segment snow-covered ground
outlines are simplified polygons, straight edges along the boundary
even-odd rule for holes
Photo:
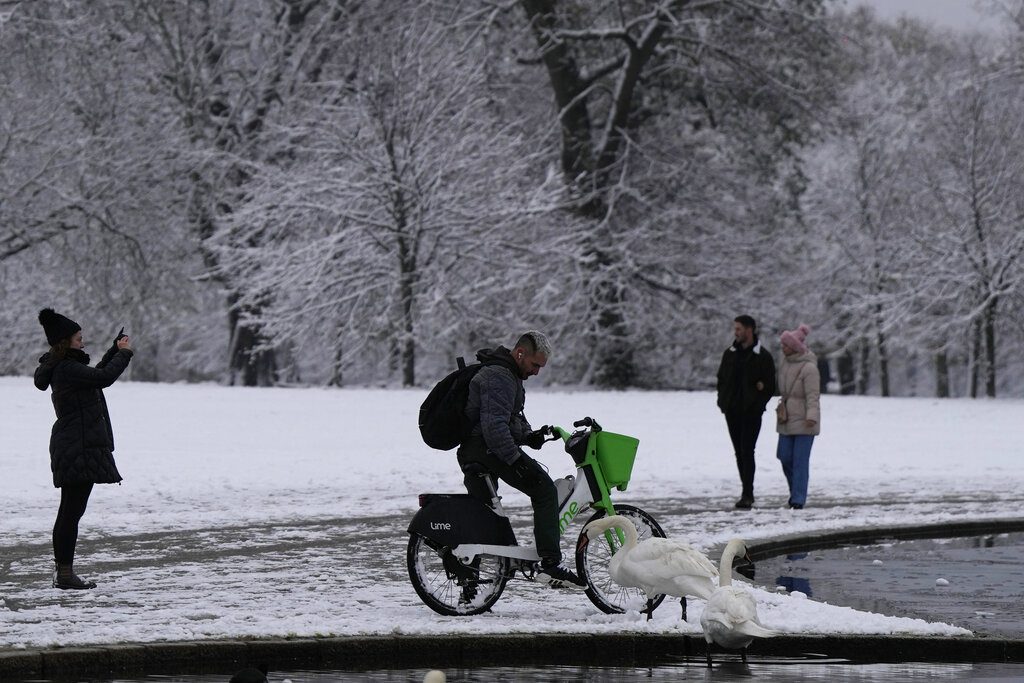
[[[638,614],[602,615],[584,596],[513,581],[490,615],[471,618],[441,618],[419,602],[405,576],[405,527],[421,491],[460,491],[461,479],[453,453],[433,452],[420,443],[415,418],[424,390],[343,389],[250,389],[203,385],[119,383],[107,391],[123,485],[96,487],[83,523],[77,568],[101,583],[95,591],[63,593],[49,588],[49,536],[59,496],[51,484],[46,446],[53,417],[49,396],[34,389],[29,378],[0,379],[0,647],[265,635],[524,632],[699,631],[700,602],[692,600],[688,623],[678,622],[678,608],[667,604],[647,623]],[[528,386],[527,414],[535,425],[554,423],[567,427],[586,414],[598,419],[607,430],[638,436],[641,442],[632,482],[615,500],[640,505],[657,516],[668,534],[713,552],[734,535],[752,540],[816,530],[1024,516],[1024,467],[1019,454],[1024,438],[1024,402],[1017,400],[947,400],[823,396],[823,432],[813,447],[809,508],[802,511],[785,510],[786,484],[774,455],[775,433],[767,412],[758,448],[757,505],[751,512],[732,509],[739,483],[724,422],[709,392],[562,392]],[[764,624],[785,632],[963,634],[964,629],[907,618],[860,612],[754,586]],[[528,501],[516,491],[503,491],[522,541],[528,540]],[[538,455],[556,477],[572,472],[570,458],[554,443]]]

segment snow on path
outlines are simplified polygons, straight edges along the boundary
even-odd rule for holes
[[[678,610],[666,605],[647,623],[635,614],[602,615],[585,598],[515,581],[488,616],[456,619],[440,618],[420,603],[407,582],[404,557],[405,527],[421,491],[457,491],[462,482],[452,453],[432,452],[420,443],[414,420],[424,390],[342,389],[243,389],[212,385],[118,384],[107,391],[124,485],[97,487],[82,525],[79,566],[102,583],[99,589],[81,594],[61,593],[48,587],[49,534],[58,498],[48,472],[47,441],[53,417],[48,395],[36,391],[27,377],[0,379],[0,647],[221,637],[338,634],[634,631],[697,632],[700,608],[690,610],[690,623],[678,623]],[[774,454],[775,431],[767,414],[758,447],[757,508],[744,513],[732,509],[739,485],[724,423],[708,392],[572,392],[528,388],[527,414],[535,424],[569,424],[589,414],[609,429],[641,438],[633,482],[615,500],[641,505],[656,515],[668,534],[710,551],[737,534],[749,540],[829,529],[1024,516],[1020,446],[1024,439],[1024,401],[948,400],[823,396],[823,433],[813,448],[809,508],[799,512],[782,509],[788,493]],[[769,627],[791,632],[957,634],[957,627],[863,612],[758,590],[762,619]],[[529,539],[526,499],[515,491],[503,491],[522,541]],[[572,471],[569,456],[552,443],[538,456],[557,477]]]

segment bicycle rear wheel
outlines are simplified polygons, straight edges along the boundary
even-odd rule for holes
[[[410,580],[421,600],[434,611],[447,616],[468,616],[486,612],[500,597],[510,576],[510,562],[508,558],[482,555],[468,565],[458,561],[447,547],[442,547],[418,534],[411,534],[407,550],[407,563]]]
[[[596,539],[587,543],[582,551],[577,549],[576,558],[578,575],[587,582],[586,595],[603,612],[611,614],[624,612],[629,604],[653,599],[653,607],[657,607],[665,598],[663,594],[648,597],[641,589],[621,586],[613,581],[608,570],[609,564],[614,551],[607,542],[598,542]],[[655,519],[647,512],[637,507],[626,505],[615,505],[616,513],[629,519],[636,527],[639,541],[651,537],[665,537],[665,533]],[[598,509],[584,525],[606,516],[606,512]],[[582,530],[576,547],[584,536]]]

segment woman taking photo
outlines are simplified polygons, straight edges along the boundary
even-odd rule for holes
[[[801,324],[796,330],[782,332],[780,339],[784,357],[779,365],[777,384],[781,397],[777,410],[777,431],[779,435],[777,453],[789,486],[790,494],[788,505],[790,509],[802,509],[806,503],[809,475],[809,459],[815,436],[820,433],[820,379],[816,357],[806,345],[806,338],[810,331],[809,326]]]
[[[53,546],[56,565],[52,586],[61,589],[93,589],[97,584],[79,577],[72,571],[80,518],[84,514],[94,483],[117,483],[122,480],[113,458],[114,443],[109,416],[102,390],[114,383],[128,365],[133,354],[128,337],[121,332],[95,368],[88,366],[90,358],[85,352],[81,328],[76,322],[48,308],[39,312],[39,320],[51,349],[40,358],[34,377],[35,386],[42,391],[52,387],[52,399],[57,419],[52,429],[50,443],[50,460],[54,486],[61,489],[61,500],[53,531]]]

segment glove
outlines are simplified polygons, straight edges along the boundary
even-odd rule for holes
[[[104,368],[111,359],[118,353],[119,349],[117,345],[118,340],[126,335],[123,334],[123,327],[118,336],[114,341],[111,346],[104,354],[102,358],[97,363],[95,367],[98,369]]]
[[[522,480],[531,480],[535,477],[536,471],[536,466],[532,459],[525,455],[521,455],[511,466],[513,473]]]
[[[124,327],[122,327],[112,343],[112,345],[107,353],[115,353],[119,350],[117,344],[118,341],[128,335],[124,334]]]
[[[524,439],[524,444],[535,450],[541,449],[545,442],[548,430],[548,426],[546,425],[539,429],[528,433]]]

